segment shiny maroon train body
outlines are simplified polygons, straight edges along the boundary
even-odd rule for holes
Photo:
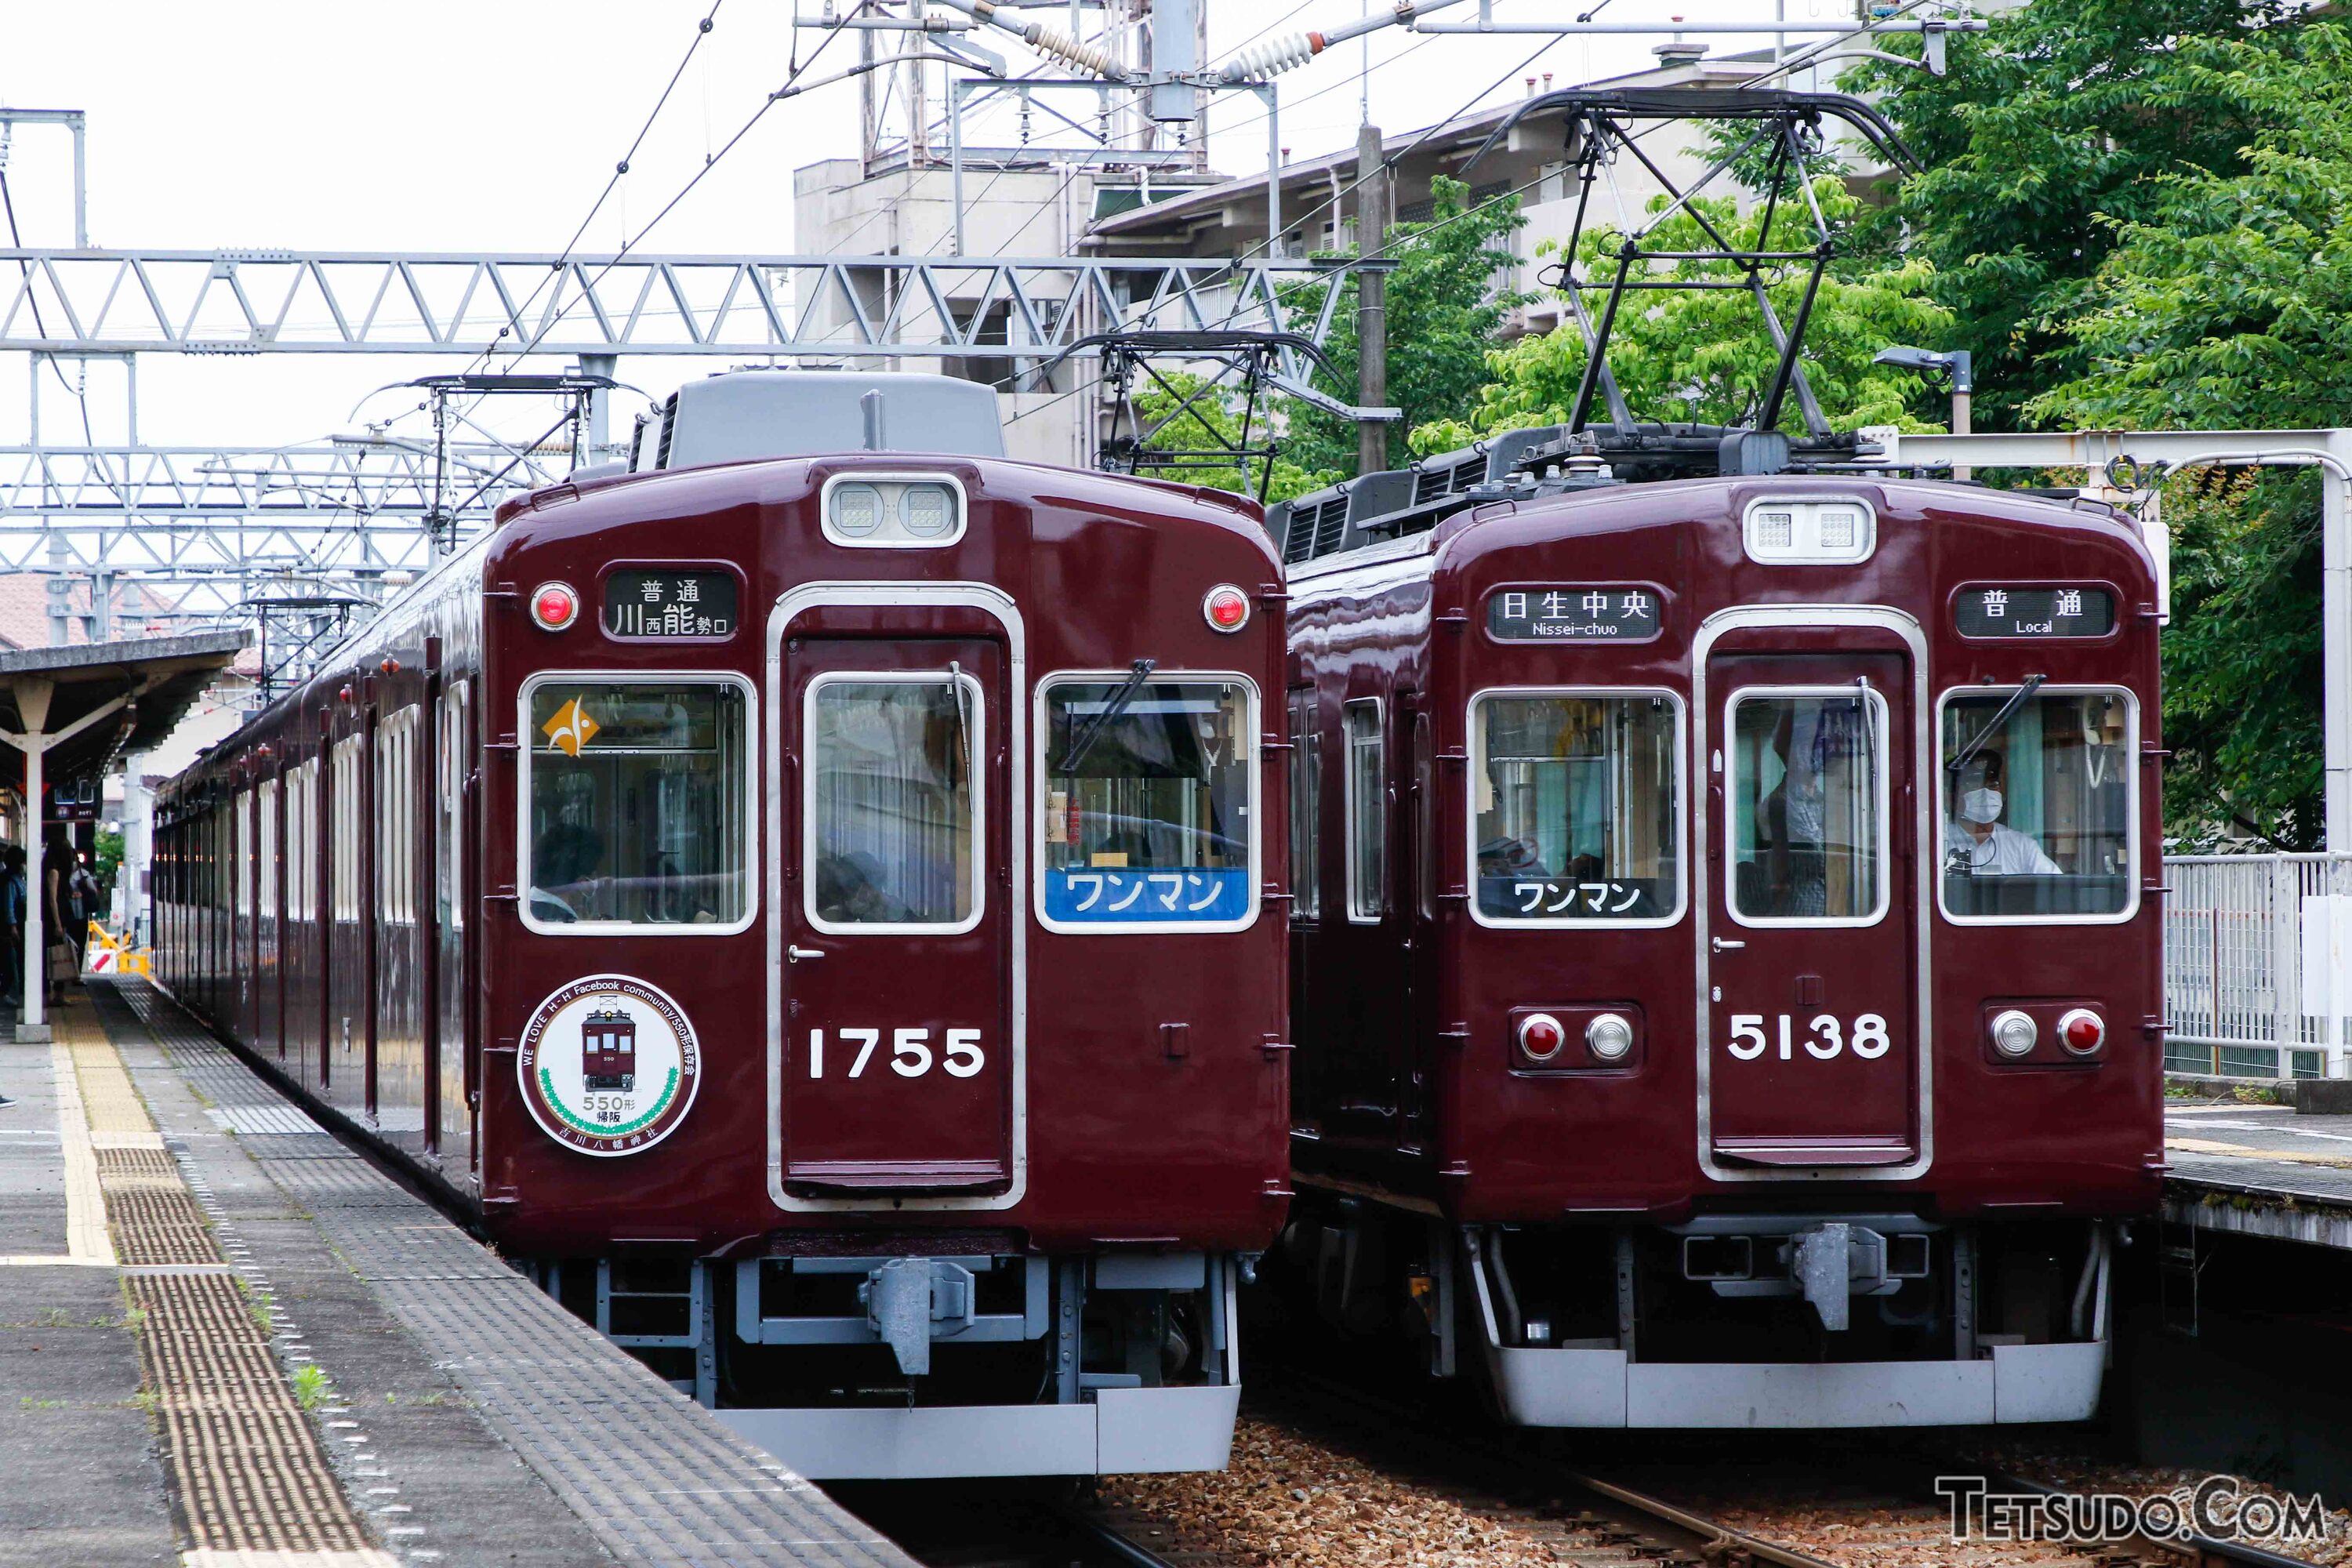
[[[935,377],[742,372],[688,385],[640,433],[632,471],[557,484],[520,501],[159,795],[155,910],[161,980],[215,1027],[457,1196],[506,1253],[789,1463],[811,1476],[1094,1472],[1222,1465],[1238,1391],[1231,1304],[1240,1258],[1271,1241],[1288,1195],[1283,795],[1279,568],[1254,507],[1214,492],[1005,460],[989,389]]]
[[[2161,1168],[2157,573],[2136,523],[2101,505],[1941,482],[1822,472],[1627,483],[1557,429],[1522,433],[1276,511],[1290,571],[1291,722],[1303,769],[1295,798],[1296,1214],[1282,1251],[1289,1277],[1339,1326],[1411,1330],[1441,1375],[1483,1368],[1509,1419],[1549,1426],[1816,1426],[2021,1422],[2086,1416],[2101,1388],[2114,1222],[2154,1212]]]

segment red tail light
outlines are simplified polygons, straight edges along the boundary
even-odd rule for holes
[[[575,620],[579,611],[579,600],[575,592],[568,584],[551,582],[540,585],[531,597],[531,613],[536,623],[544,630],[557,631],[566,628]]]
[[[1566,1032],[1559,1021],[1549,1014],[1530,1014],[1520,1020],[1517,1029],[1517,1042],[1522,1053],[1531,1059],[1538,1061],[1548,1060],[1559,1052],[1565,1041]]]
[[[2087,1055],[2097,1051],[2104,1043],[2105,1030],[2103,1019],[2095,1012],[2079,1008],[2068,1012],[2060,1021],[2058,1033],[2067,1050],[2078,1055]]]
[[[1236,632],[1245,626],[1250,616],[1250,604],[1247,596],[1239,587],[1230,584],[1221,584],[1209,591],[1203,601],[1203,616],[1213,629],[1226,633]]]

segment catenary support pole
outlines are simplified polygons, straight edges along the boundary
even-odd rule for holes
[[[45,939],[46,910],[42,898],[43,764],[47,738],[45,732],[54,686],[45,679],[18,679],[14,689],[24,731],[21,737],[25,771],[26,916],[23,935],[23,995],[16,1037],[19,1043],[46,1042],[50,1037],[44,1015],[46,982]]]
[[[1359,384],[1357,402],[1360,408],[1381,408],[1387,405],[1386,382],[1387,333],[1385,313],[1385,275],[1378,266],[1367,266],[1359,270]],[[1389,185],[1381,129],[1368,122],[1360,129],[1358,150],[1358,250],[1368,263],[1384,259],[1386,229],[1389,222]],[[1359,420],[1359,475],[1384,471],[1389,466],[1387,423],[1378,419]]]

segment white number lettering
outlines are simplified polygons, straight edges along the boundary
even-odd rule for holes
[[[945,1035],[946,1057],[944,1070],[957,1078],[968,1079],[979,1073],[984,1065],[984,1057],[980,1044],[981,1031],[973,1028],[950,1028]]]
[[[894,1055],[890,1065],[895,1072],[906,1078],[919,1077],[930,1068],[933,1059],[932,1053],[927,1043],[930,1031],[927,1028],[898,1028],[893,1035]]]
[[[1866,1014],[1856,1018],[1852,1045],[1856,1056],[1874,1059],[1885,1055],[1891,1045],[1885,1019],[1879,1015]]]
[[[1731,1041],[1728,1049],[1737,1059],[1752,1060],[1762,1055],[1768,1044],[1762,1027],[1763,1015],[1733,1015],[1731,1021]]]
[[[824,1032],[821,1029],[812,1029],[810,1036],[810,1063],[812,1079],[821,1079],[823,1075]]]
[[[1808,1039],[1805,1043],[1806,1050],[1815,1058],[1825,1060],[1834,1058],[1839,1053],[1843,1043],[1841,1021],[1832,1016],[1822,1015],[1811,1019],[1810,1027],[1823,1037],[1819,1040]]]
[[[1787,1015],[1779,1015],[1778,1020],[1779,1059],[1785,1061],[1792,1059],[1790,1017]]]
[[[847,1076],[854,1079],[861,1076],[881,1037],[881,1030],[873,1028],[845,1028],[840,1031],[845,1041],[862,1044]]]

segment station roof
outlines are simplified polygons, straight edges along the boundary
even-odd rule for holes
[[[51,747],[45,757],[44,773],[51,780],[76,779],[98,773],[122,752],[150,749],[175,729],[205,688],[247,647],[251,634],[236,629],[28,648],[0,648],[0,730],[21,735],[35,718],[42,734],[61,732],[121,699],[121,705]],[[21,784],[23,751],[13,742],[0,744],[0,784]]]

